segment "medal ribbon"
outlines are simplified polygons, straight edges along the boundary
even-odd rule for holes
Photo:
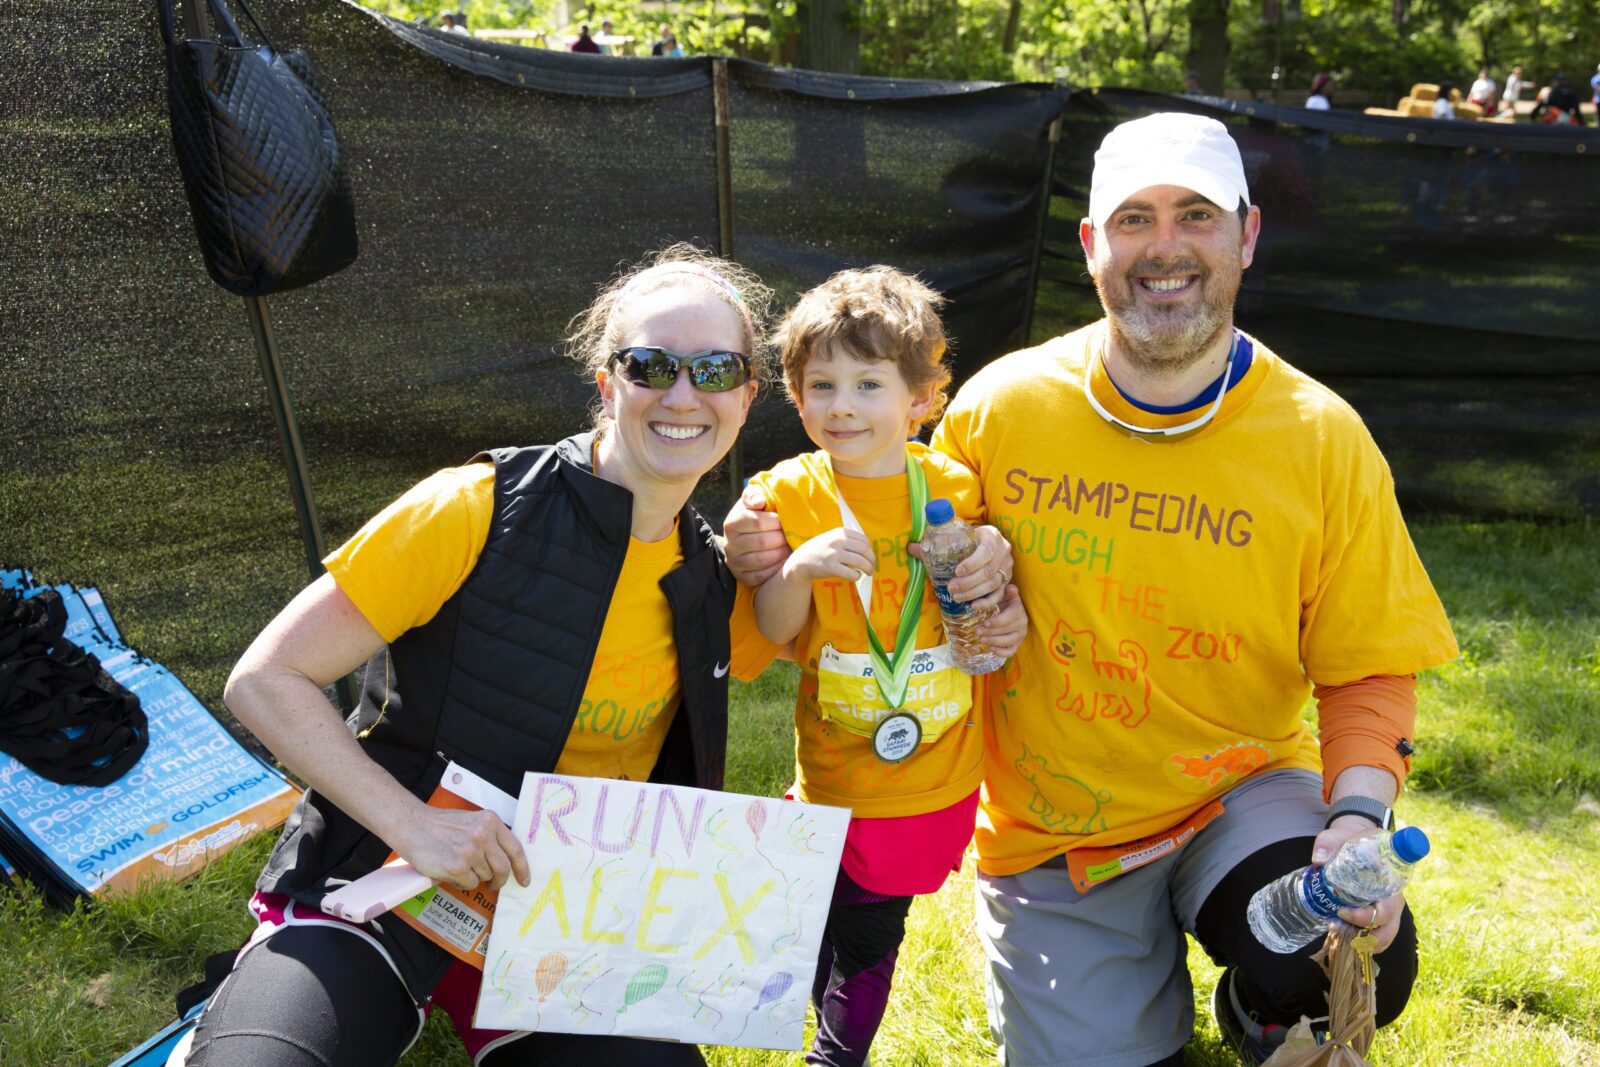
[[[926,583],[924,563],[908,553],[909,565],[908,583],[899,621],[893,653],[886,653],[871,623],[871,603],[873,592],[873,576],[865,573],[853,584],[862,606],[869,645],[869,656],[878,690],[890,708],[899,708],[904,701],[909,682],[916,635]],[[926,477],[915,458],[908,451],[906,465],[912,517],[910,536],[912,541],[920,541],[925,527],[925,509],[928,493]],[[865,534],[834,481],[831,460],[823,455],[845,528]]]

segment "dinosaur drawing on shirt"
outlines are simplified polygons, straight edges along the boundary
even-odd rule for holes
[[[1014,764],[1019,775],[1034,787],[1034,794],[1029,804],[1029,810],[1047,829],[1085,835],[1107,830],[1107,823],[1101,808],[1113,800],[1112,795],[1108,790],[1095,790],[1075,777],[1049,770],[1048,757],[1035,755],[1024,741],[1021,754]],[[1047,798],[1039,783],[1040,774],[1049,779],[1045,784],[1055,800]],[[1055,802],[1066,803],[1072,801],[1074,810],[1060,810]]]
[[[1058,709],[1075,713],[1081,720],[1120,719],[1125,727],[1136,728],[1149,716],[1151,684],[1147,676],[1148,653],[1140,643],[1131,639],[1122,640],[1117,647],[1118,659],[1099,659],[1097,653],[1097,640],[1093,631],[1077,629],[1059,619],[1049,642],[1050,655],[1065,668],[1066,687],[1055,703]],[[1138,690],[1133,700],[1125,692],[1128,685]],[[1110,684],[1114,689],[1100,689],[1102,683]]]
[[[1198,755],[1174,754],[1168,757],[1180,776],[1204,781],[1207,786],[1215,787],[1226,781],[1242,779],[1272,761],[1270,751],[1261,744],[1241,741],[1211,752]]]

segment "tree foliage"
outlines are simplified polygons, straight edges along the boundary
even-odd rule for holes
[[[472,28],[547,28],[555,8],[555,0],[358,0],[364,6],[405,21],[427,20],[437,26],[439,12],[447,11],[464,11]]]
[[[1338,88],[1368,90],[1378,102],[1403,95],[1414,82],[1449,80],[1464,86],[1483,64],[1501,81],[1513,63],[1522,63],[1527,79],[1540,82],[1562,69],[1581,87],[1600,59],[1600,0],[851,0],[844,19],[860,36],[860,72],[871,75],[956,79],[1062,79],[1077,86],[1117,85],[1176,91],[1182,88],[1184,71],[1225,63],[1222,84],[1230,88],[1271,89],[1273,66],[1281,66],[1285,102],[1298,102],[1316,72],[1333,73]],[[670,14],[642,13],[630,0],[593,0],[587,5],[572,4],[573,19],[596,23],[609,16],[618,32],[633,34],[646,48],[661,21],[670,23],[687,52],[741,54],[776,62],[792,61],[805,26],[808,0],[709,0],[671,5]],[[471,0],[468,15],[472,27],[522,26],[547,28],[554,37],[576,28],[551,26],[554,0]],[[396,17],[432,16],[453,0],[362,0]],[[1194,36],[1210,19],[1211,33]]]

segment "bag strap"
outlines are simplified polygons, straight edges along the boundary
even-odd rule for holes
[[[249,43],[223,0],[156,0],[164,39],[169,46],[176,44],[177,18],[174,9],[175,2],[182,2],[182,21],[185,40],[212,40],[211,27],[207,26],[204,9],[209,6],[211,13],[211,22],[216,32],[215,39],[232,47],[244,47]],[[244,0],[231,0],[237,5],[262,41],[271,52],[279,51],[270,37]]]
[[[244,44],[243,37],[222,0],[210,0],[210,4],[217,19],[226,23],[235,43]],[[253,14],[245,0],[232,0],[240,9],[268,49],[273,52],[279,51],[261,24]]]

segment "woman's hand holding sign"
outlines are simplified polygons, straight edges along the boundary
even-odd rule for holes
[[[503,886],[509,876],[514,875],[519,884],[528,886],[530,875],[524,851],[509,828],[492,812],[448,809],[419,805],[414,816],[390,846],[421,873],[437,883],[444,883],[469,892],[483,883],[494,890]]]

